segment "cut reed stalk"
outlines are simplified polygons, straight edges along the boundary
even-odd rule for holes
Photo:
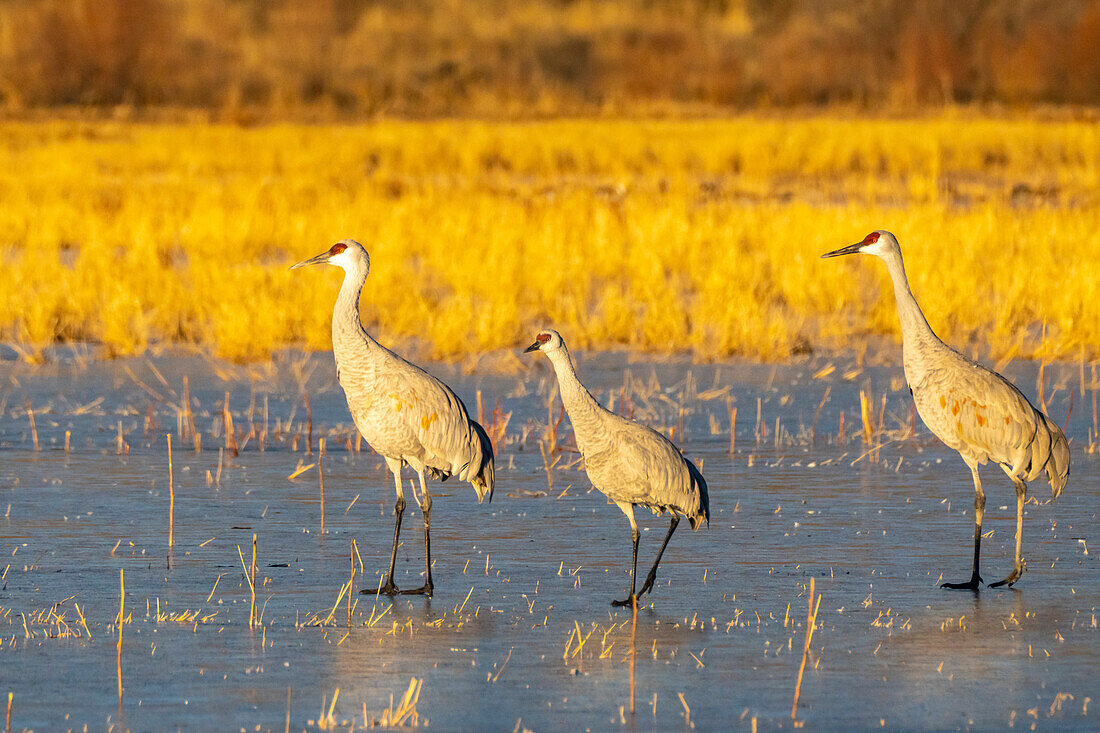
[[[695,727],[690,720],[691,710],[682,692],[678,692],[677,694],[684,710],[685,722],[685,726],[689,728]]]
[[[756,444],[759,445],[766,434],[766,427],[763,422],[762,411],[762,399],[758,396],[756,403],[757,403],[755,432],[756,434]]]
[[[797,711],[800,694],[800,690],[809,651],[816,622],[816,618],[820,604],[820,596],[818,596],[815,603],[815,580],[811,575],[808,603],[807,631],[804,643],[801,661],[796,683],[791,713],[791,720],[797,720]]]
[[[872,410],[870,403],[870,399],[867,393],[861,388],[859,395],[861,419],[862,423],[862,439],[865,446],[873,443],[874,437],[874,433],[873,422],[871,414]]]
[[[194,422],[191,408],[188,376],[183,376],[183,386],[181,400],[181,418],[180,422],[181,430],[181,439],[185,440],[189,436],[193,437],[197,432],[194,427]]]
[[[875,433],[876,441],[878,441],[883,434],[884,430],[884,421],[887,396],[884,392],[881,399],[880,408],[878,416],[878,422]],[[873,456],[873,462],[878,462],[880,455],[880,449],[881,445],[876,445]]]
[[[312,447],[313,427],[311,404],[308,394],[304,394],[304,401],[307,413],[307,455],[312,456],[313,451]]]
[[[347,625],[350,629],[352,616],[352,595],[350,589],[354,587],[354,580],[356,573],[355,560],[357,552],[354,538],[350,543],[350,551],[351,573],[349,581],[349,591],[347,602]]]
[[[169,519],[168,545],[170,549],[174,546],[174,473],[172,453],[172,433],[166,434],[168,455],[169,481],[169,494],[170,496]]]
[[[738,408],[727,403],[727,407],[729,412],[730,427],[729,448],[729,455],[735,455],[736,436],[736,427]]]
[[[249,624],[251,630],[254,625],[255,589],[253,578],[254,573],[250,573],[249,567],[244,560],[242,551],[239,545],[237,546],[239,559],[246,579],[250,586],[251,608]],[[252,546],[255,548],[255,544]],[[255,543],[255,534],[254,541]]]
[[[120,567],[120,606],[116,624],[118,631],[118,637],[116,649],[117,694],[120,702],[123,694],[121,659],[123,632],[123,624],[125,616],[125,596],[124,569]]]
[[[252,540],[252,552],[250,576],[250,594],[251,598],[250,607],[250,628],[254,627],[255,619],[255,583],[257,552],[257,536],[254,532]]]
[[[39,451],[39,442],[34,412],[28,400],[27,406],[32,438],[33,448],[35,452]]]
[[[319,478],[320,502],[320,530],[322,537],[325,533],[325,496],[324,489],[323,466],[319,456],[317,463]],[[324,439],[320,439],[320,450],[323,455],[324,448]]]
[[[239,454],[232,414],[230,410],[230,394],[227,390],[225,394],[223,406],[223,426],[225,445],[225,449],[231,452],[232,457],[238,457]]]
[[[254,421],[255,405],[256,392],[255,387],[255,379],[253,378],[250,387],[250,397],[249,406],[246,415],[249,428],[248,437],[250,438],[254,436],[256,432]]]

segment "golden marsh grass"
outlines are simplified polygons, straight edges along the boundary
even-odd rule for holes
[[[699,121],[413,122],[380,121],[360,126],[278,125],[256,128],[211,125],[59,122],[0,124],[0,337],[33,356],[46,344],[69,341],[101,342],[111,354],[128,354],[170,343],[194,344],[235,360],[259,359],[284,346],[329,349],[329,316],[339,280],[336,272],[289,272],[286,267],[346,236],[362,240],[372,255],[372,272],[363,296],[363,321],[382,341],[444,359],[518,345],[542,324],[554,323],[574,346],[693,352],[702,359],[733,354],[775,360],[808,348],[857,346],[867,334],[897,335],[893,301],[883,272],[871,261],[820,261],[818,254],[857,240],[874,227],[891,229],[901,240],[914,290],[936,332],[955,345],[982,344],[998,356],[1095,356],[1100,350],[1100,307],[1093,293],[1100,276],[1100,127],[1091,123],[988,118],[948,113],[921,120],[860,120],[828,115],[784,122],[759,118]]]

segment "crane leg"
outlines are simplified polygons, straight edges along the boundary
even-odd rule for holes
[[[389,571],[387,579],[384,585],[377,589],[367,588],[360,590],[364,594],[378,594],[393,595],[400,592],[394,582],[394,576],[397,550],[399,542],[399,536],[403,514],[406,504],[405,500],[403,496],[399,496],[396,503],[395,508],[396,519]]]
[[[397,496],[395,507],[396,519],[389,571],[386,583],[379,588],[365,588],[361,590],[361,594],[378,594],[393,595],[400,591],[394,583],[394,576],[397,550],[399,542],[399,536],[403,514],[406,504],[401,486],[400,471],[399,467],[394,473]]]
[[[972,575],[969,581],[961,583],[943,583],[940,587],[950,589],[960,589],[976,591],[983,581],[979,573],[980,546],[981,542],[982,526],[984,515],[985,497],[976,465],[970,466],[973,476],[975,491],[975,520],[973,566]]]
[[[423,472],[419,472],[419,477],[421,488],[420,506],[424,522],[424,539],[425,543],[426,577],[424,585],[416,589],[400,591],[406,595],[424,595],[431,597],[434,587],[431,573],[432,559],[431,561],[430,527],[431,507],[432,501],[424,480]]]
[[[1026,485],[1024,481],[1014,477],[1017,499],[1017,518],[1014,569],[1007,577],[1000,581],[990,584],[990,587],[1012,586],[1022,575],[1026,566],[1022,558],[1021,547],[1024,505],[1026,501]]]
[[[636,601],[637,595],[635,594],[637,561],[637,557],[640,533],[637,527],[633,525],[632,529],[633,551],[633,556],[631,576],[631,590],[629,596],[623,600],[616,600],[612,601],[611,605],[617,607],[630,606]]]
[[[641,596],[651,589],[656,579],[656,574],[659,563],[662,559],[663,553],[679,522],[679,515],[673,512],[668,532],[660,549],[652,567],[649,572],[641,590],[638,595]]]
[[[629,596],[625,599],[621,601],[613,600],[611,605],[616,607],[631,606],[635,603],[637,597],[635,593],[636,581],[637,556],[640,534],[633,513],[633,504],[621,502],[615,502],[626,515],[630,522],[632,535],[633,547],[633,557],[631,575],[631,591]]]

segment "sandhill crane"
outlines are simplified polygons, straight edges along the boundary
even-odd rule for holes
[[[613,607],[630,605],[652,588],[660,560],[682,514],[688,519],[693,530],[705,520],[709,523],[709,499],[706,481],[699,471],[667,437],[652,429],[619,416],[602,407],[580,382],[565,344],[557,331],[545,330],[538,333],[535,341],[524,352],[541,351],[550,359],[555,371],[563,404],[569,415],[587,474],[593,485],[615,503],[630,520],[633,545],[633,557],[630,594],[625,600],[612,602]],[[635,594],[639,532],[633,513],[634,506],[643,506],[659,514],[671,512],[669,529],[640,593]]]
[[[446,384],[379,344],[362,327],[358,308],[359,298],[370,268],[369,254],[356,240],[342,240],[323,253],[294,265],[291,269],[322,263],[341,267],[346,273],[333,311],[332,338],[338,377],[356,426],[368,444],[383,457],[394,477],[397,499],[395,508],[396,518],[388,580],[377,592],[432,595],[433,588],[430,540],[431,497],[425,483],[425,474],[444,480],[454,475],[473,484],[480,502],[487,497],[491,501],[495,478],[493,445],[483,428],[470,417],[464,404]],[[403,513],[406,503],[402,492],[401,466],[407,465],[418,475],[420,491],[413,494],[423,512],[426,572],[425,584],[419,589],[400,591],[394,583],[395,561]],[[374,593],[376,589],[364,589],[363,593]]]
[[[961,583],[942,583],[944,588],[976,590],[981,582],[979,560],[985,499],[977,468],[990,460],[998,464],[1012,480],[1017,494],[1017,514],[1014,570],[1006,577],[989,587],[1012,586],[1026,569],[1021,553],[1023,511],[1028,481],[1038,478],[1045,470],[1056,499],[1068,481],[1070,456],[1066,438],[1055,423],[1029,403],[1022,393],[1002,376],[974,362],[944,344],[932,331],[909,288],[898,242],[890,232],[879,230],[868,234],[861,242],[824,254],[823,258],[859,253],[877,256],[885,262],[893,283],[902,334],[904,372],[919,414],[931,432],[947,445],[957,451],[972,472],[975,494],[975,520],[973,566],[971,580]]]

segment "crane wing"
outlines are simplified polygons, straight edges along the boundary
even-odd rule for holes
[[[1025,450],[1037,437],[1041,416],[1017,388],[1001,376],[967,360],[960,369],[931,369],[913,392],[921,417],[932,431],[949,446],[980,463],[991,461],[1009,467],[1017,467],[1023,458]]]
[[[594,485],[614,500],[655,508],[666,507],[675,509],[691,519],[693,528],[703,519],[709,519],[709,503],[706,484],[698,469],[686,459],[674,444],[655,430],[608,413],[617,424],[610,430],[612,437],[606,449],[584,457],[586,469]]]
[[[391,417],[402,426],[407,437],[413,445],[413,455],[442,478],[457,474],[462,480],[474,481],[486,463],[490,464],[491,475],[492,448],[484,431],[477,428],[460,398],[443,382],[415,365],[403,360],[396,360],[376,376],[376,386],[387,401],[392,412]],[[485,487],[491,491],[491,477]]]

